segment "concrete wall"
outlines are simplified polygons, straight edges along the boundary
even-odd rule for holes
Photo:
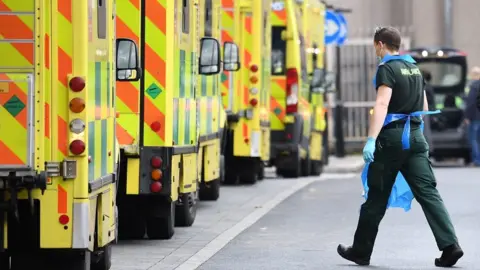
[[[412,37],[412,46],[421,46],[444,45],[444,0],[327,0],[327,3],[337,6],[352,9],[353,13],[346,15],[349,25],[350,37],[372,37],[374,27],[388,25],[397,26],[402,26],[404,34]],[[480,65],[480,0],[452,0],[453,32],[453,47],[463,50],[468,54],[469,66]]]

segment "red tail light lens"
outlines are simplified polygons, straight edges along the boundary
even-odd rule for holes
[[[70,80],[69,85],[70,89],[75,92],[79,92],[83,90],[84,89],[86,84],[84,79],[80,77],[75,77]]]
[[[250,102],[251,106],[255,107],[258,103],[258,100],[254,98],[250,100]]]
[[[155,168],[160,168],[162,166],[163,160],[159,157],[155,156],[151,158],[151,166]]]
[[[256,65],[252,65],[250,68],[251,72],[257,72],[258,70],[258,66]]]
[[[297,112],[298,96],[298,74],[296,68],[291,68],[287,70],[286,75],[286,86],[287,90],[286,105],[286,112],[289,113],[293,113]]]
[[[69,148],[70,148],[70,152],[74,154],[74,155],[78,155],[82,154],[85,150],[86,147],[84,142],[80,140],[75,140],[73,141],[72,141]]]
[[[159,193],[162,189],[162,184],[159,182],[153,182],[150,186],[150,188],[151,192],[155,193]]]

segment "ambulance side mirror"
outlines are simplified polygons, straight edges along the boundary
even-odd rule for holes
[[[223,69],[226,71],[237,71],[240,69],[239,50],[238,46],[234,43],[230,42],[225,42],[223,51],[224,55],[223,60]]]
[[[117,81],[137,81],[141,78],[142,74],[142,70],[140,66],[140,63],[137,44],[133,40],[129,39],[121,38],[116,39],[116,73]]]
[[[199,74],[204,75],[212,75],[220,73],[220,45],[217,39],[208,37],[201,38],[200,47],[199,72]]]

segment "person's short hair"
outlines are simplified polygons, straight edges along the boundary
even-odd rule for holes
[[[393,27],[377,27],[375,31],[374,38],[374,42],[379,43],[377,42],[381,42],[386,45],[388,49],[392,50],[397,51],[400,49],[401,41],[401,36],[399,30]]]
[[[430,82],[432,77],[431,73],[429,71],[425,70],[420,70],[423,77],[427,82]]]

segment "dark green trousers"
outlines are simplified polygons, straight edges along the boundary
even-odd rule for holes
[[[422,208],[433,233],[439,249],[442,250],[448,246],[458,242],[451,220],[440,195],[436,188],[436,182],[428,156],[428,145],[419,127],[412,124],[410,138],[410,149],[403,151],[401,141],[403,126],[398,125],[397,127],[382,130],[376,141],[376,150],[374,154],[374,161],[370,164],[368,174],[368,184],[369,188],[367,201],[362,205],[358,225],[354,239],[353,248],[358,254],[367,257],[371,256],[379,225],[386,211],[386,206],[396,177],[399,171],[403,174],[413,193],[415,198]],[[392,236],[392,241],[396,240]]]

